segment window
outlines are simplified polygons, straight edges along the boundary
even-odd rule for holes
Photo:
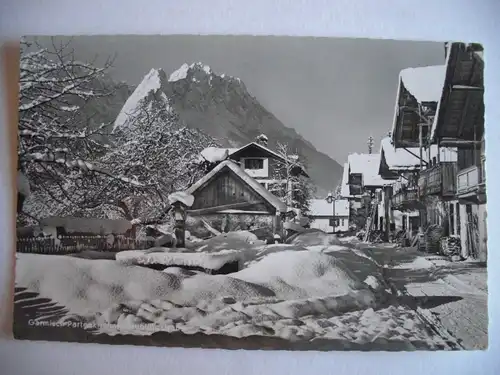
[[[265,168],[264,167],[264,160],[262,159],[245,159],[244,163],[245,165],[245,169],[256,170]]]
[[[345,219],[341,219],[341,225],[344,226],[345,224]]]
[[[337,217],[336,219],[330,218],[329,221],[329,226],[335,227],[333,226],[338,227],[339,225],[339,220]]]
[[[457,227],[456,233],[459,237],[461,233],[460,220],[460,207],[459,203],[456,203],[455,211],[456,215],[456,219]]]

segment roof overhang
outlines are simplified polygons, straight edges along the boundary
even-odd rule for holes
[[[431,142],[440,142],[443,146],[452,147],[462,147],[473,146],[475,142],[480,141],[484,134],[484,62],[482,58],[470,45],[463,43],[452,43],[448,53],[445,83],[442,96],[438,106],[437,111],[430,134]]]
[[[434,117],[437,107],[439,99],[439,90],[444,81],[444,73],[446,69],[444,65],[438,65],[411,69],[422,79],[432,80],[432,91],[434,94],[423,99],[415,97],[405,85],[402,76],[406,69],[401,72],[399,77],[391,136],[395,148],[409,148],[420,147],[420,128],[422,125],[422,139],[426,139],[431,125],[430,119]]]

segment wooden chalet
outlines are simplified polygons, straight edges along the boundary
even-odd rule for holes
[[[438,104],[437,113],[432,125],[429,135],[429,141],[439,146],[455,147],[457,151],[457,160],[456,173],[453,177],[456,186],[455,195],[458,203],[448,208],[453,214],[454,222],[450,224],[450,231],[461,238],[462,256],[477,258],[485,261],[487,256],[486,203],[485,146],[484,101],[484,63],[482,55],[482,47],[476,44],[454,43],[448,43],[446,47],[447,55],[445,82],[442,95]]]
[[[423,227],[433,224],[442,225],[446,214],[445,203],[454,199],[456,190],[456,150],[445,148],[438,144],[433,145],[430,139],[430,133],[438,112],[438,107],[444,90],[447,65],[443,65],[404,69],[400,74],[396,102],[395,112],[391,137],[391,142],[395,149],[404,149],[415,156],[419,160],[418,173],[418,180],[414,177],[406,187],[418,192],[418,199],[414,200],[415,193],[407,193],[400,196],[403,201],[410,203],[410,207],[420,207],[420,222]]]
[[[223,232],[239,229],[250,230],[265,226],[275,233],[279,233],[281,229],[281,214],[285,212],[287,208],[284,202],[270,192],[252,176],[232,160],[225,160],[219,164],[207,174],[189,188],[186,192],[194,196],[194,202],[188,211],[188,217],[196,221],[203,220],[212,227]]]
[[[286,174],[286,169],[289,169],[290,175],[296,177],[309,178],[307,171],[299,162],[297,155],[282,155],[274,151],[267,147],[267,137],[264,135],[260,135],[255,142],[251,142],[240,148],[216,149],[221,155],[225,153],[224,159],[232,160],[238,165],[250,176],[265,188],[281,198],[286,194],[291,200],[293,188],[289,182],[284,177]]]

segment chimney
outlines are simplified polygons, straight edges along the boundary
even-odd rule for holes
[[[255,142],[263,146],[266,146],[267,148],[268,142],[268,137],[264,134],[260,134],[260,135],[256,137]]]

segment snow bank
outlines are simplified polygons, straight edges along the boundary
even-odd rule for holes
[[[394,307],[373,311],[379,304],[368,283],[376,290],[378,279],[367,277],[364,283],[337,257],[296,245],[282,244],[259,246],[249,243],[256,238],[248,231],[226,236],[248,244],[240,253],[253,255],[252,259],[244,270],[228,275],[209,275],[176,267],[168,268],[162,272],[135,266],[127,266],[118,261],[80,259],[66,256],[51,256],[28,254],[17,254],[16,273],[16,286],[25,287],[65,306],[71,313],[65,319],[89,322],[101,332],[112,335],[121,334],[146,335],[159,331],[172,332],[218,334],[239,337],[258,335],[279,337],[290,340],[336,339],[359,343],[369,343],[380,338],[403,341],[422,340],[434,345],[439,341],[427,332],[412,310]],[[213,261],[219,256],[233,256],[234,251],[202,254],[192,253],[181,254],[161,252],[123,252],[123,258],[136,260],[141,257],[169,262]],[[341,253],[338,245],[329,247],[357,262],[347,248]]]
[[[337,296],[351,293],[352,291],[366,288],[344,265],[333,257],[325,254],[307,251],[288,251],[270,253],[260,261],[232,275],[236,278],[265,286],[272,290],[278,298],[289,299],[306,298],[310,296]]]
[[[115,121],[113,129],[114,130],[117,128],[126,124],[130,116],[132,116],[137,112],[137,108],[140,103],[151,91],[155,92],[161,87],[161,83],[158,70],[154,69],[150,69],[152,70],[145,76],[141,82],[136,88],[132,94],[127,100],[121,110]]]
[[[428,260],[423,257],[417,257],[417,258],[412,261],[413,262],[399,264],[391,268],[398,269],[425,269],[434,267],[434,263]]]
[[[180,202],[187,206],[187,207],[191,207],[193,205],[194,201],[194,196],[186,192],[178,191],[180,192],[176,192],[172,193],[168,196],[168,200],[171,205],[175,204],[176,202]]]
[[[211,270],[215,270],[219,269],[227,263],[238,261],[241,259],[238,251],[225,250],[215,253],[196,253],[156,251],[152,252],[149,250],[133,250],[129,251],[123,251],[116,254],[117,261],[126,265],[142,265],[159,264],[167,266],[175,265],[175,266],[198,267]]]
[[[336,235],[314,230],[312,231],[301,233],[290,237],[286,242],[295,245],[308,247],[309,246],[316,246],[323,245],[321,246],[338,245],[343,245]]]
[[[264,245],[265,241],[258,240],[256,235],[248,231],[236,231],[232,232],[224,233],[206,240],[203,240],[196,243],[195,246],[199,248],[203,247],[203,252],[210,252],[219,251],[224,249],[229,250],[240,250],[247,249],[251,247]]]
[[[104,310],[117,303],[136,300],[161,298],[181,286],[179,279],[173,275],[155,271],[140,267],[125,267],[121,264],[113,260],[92,260],[66,256],[27,254],[17,254],[15,281],[17,286],[21,286],[39,294],[44,297],[52,299],[68,308],[70,313],[86,315],[90,313],[94,314]]]

